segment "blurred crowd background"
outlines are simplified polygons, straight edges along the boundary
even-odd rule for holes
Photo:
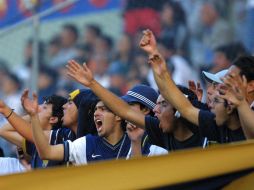
[[[148,28],[154,32],[158,40],[160,51],[166,59],[173,78],[176,83],[187,86],[189,79],[202,82],[201,71],[205,70],[213,73],[229,67],[233,59],[239,55],[249,53],[254,54],[254,0],[248,0],[117,0],[106,0],[100,1],[86,0],[94,10],[80,14],[68,14],[68,9],[63,12],[64,16],[41,21],[38,35],[39,39],[39,61],[38,90],[40,104],[44,96],[56,93],[67,97],[68,93],[77,88],[83,88],[77,84],[72,82],[66,75],[65,66],[69,59],[74,59],[81,63],[86,62],[93,72],[96,79],[103,85],[118,95],[122,95],[134,85],[142,83],[157,88],[147,61],[147,55],[139,49],[139,41],[143,30]],[[18,113],[23,114],[22,107],[20,103],[20,96],[23,90],[30,87],[33,49],[32,23],[17,28],[7,33],[0,33],[0,97]],[[70,10],[81,2],[77,2],[67,8]],[[5,156],[10,156],[15,152],[10,150]],[[109,3],[116,5],[112,8],[106,8]],[[4,121],[4,117],[0,117],[0,127]],[[8,27],[13,24],[9,24],[0,29]],[[39,3],[42,7],[44,1]]]

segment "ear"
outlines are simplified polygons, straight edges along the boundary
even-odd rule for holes
[[[59,117],[51,116],[49,120],[49,123],[52,124],[56,124],[58,122],[58,118]]]
[[[247,92],[248,94],[254,92],[254,80],[253,80],[247,83]]]
[[[235,109],[236,111],[236,106],[234,105],[230,105],[228,104],[226,108],[226,111],[228,115],[232,114],[234,111]]]
[[[150,113],[150,109],[146,107],[143,107],[141,110],[144,115],[146,115]]]
[[[121,121],[122,120],[121,117],[120,117],[116,115],[115,116],[115,120],[117,121]]]

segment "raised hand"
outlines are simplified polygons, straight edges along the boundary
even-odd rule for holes
[[[188,81],[189,89],[197,95],[198,101],[201,101],[203,96],[203,89],[201,87],[200,82],[197,82],[197,86],[194,81],[190,80]]]
[[[147,29],[143,31],[143,37],[142,37],[139,45],[141,49],[142,49],[149,54],[153,54],[157,52],[157,46],[155,37],[152,32],[153,31],[151,31]]]
[[[222,98],[226,99],[227,100],[231,103],[237,106],[239,106],[242,102],[246,100],[247,88],[247,80],[245,76],[242,76],[242,78],[239,74],[231,73],[222,78],[223,83],[227,86],[227,90],[219,88],[220,93]]]
[[[67,69],[67,75],[71,77],[74,80],[84,85],[84,86],[89,87],[94,79],[91,71],[87,66],[85,62],[82,67],[80,64],[73,60],[71,60],[68,62]]]
[[[157,54],[155,54],[149,57],[148,63],[152,66],[153,72],[158,76],[160,76],[164,73],[168,71],[167,68],[166,62],[165,61],[159,53]]]
[[[126,127],[128,136],[129,137],[131,141],[136,142],[141,142],[144,132],[144,130],[140,128],[139,128],[132,124],[128,122]]]
[[[21,102],[24,109],[28,114],[32,116],[38,113],[39,108],[38,103],[38,98],[36,94],[34,92],[33,95],[33,99],[30,99],[28,93],[29,95],[29,91],[27,88],[23,93],[21,97]]]

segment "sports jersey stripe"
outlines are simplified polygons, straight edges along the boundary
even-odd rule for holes
[[[55,137],[55,141],[54,143],[56,146],[57,141],[57,137],[60,129],[57,129]]]

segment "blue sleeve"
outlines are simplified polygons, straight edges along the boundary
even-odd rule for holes
[[[25,153],[29,155],[30,156],[34,155],[33,154],[35,149],[35,145],[32,143],[26,140],[25,141]]]
[[[68,141],[64,141],[63,143],[64,147],[64,159],[63,160],[64,162],[68,162],[69,160],[69,145]]]
[[[60,128],[56,130],[52,130],[51,132],[50,143],[51,145],[62,144],[63,142],[68,140],[73,141],[76,139],[74,132],[73,133],[70,129],[66,128]]]

